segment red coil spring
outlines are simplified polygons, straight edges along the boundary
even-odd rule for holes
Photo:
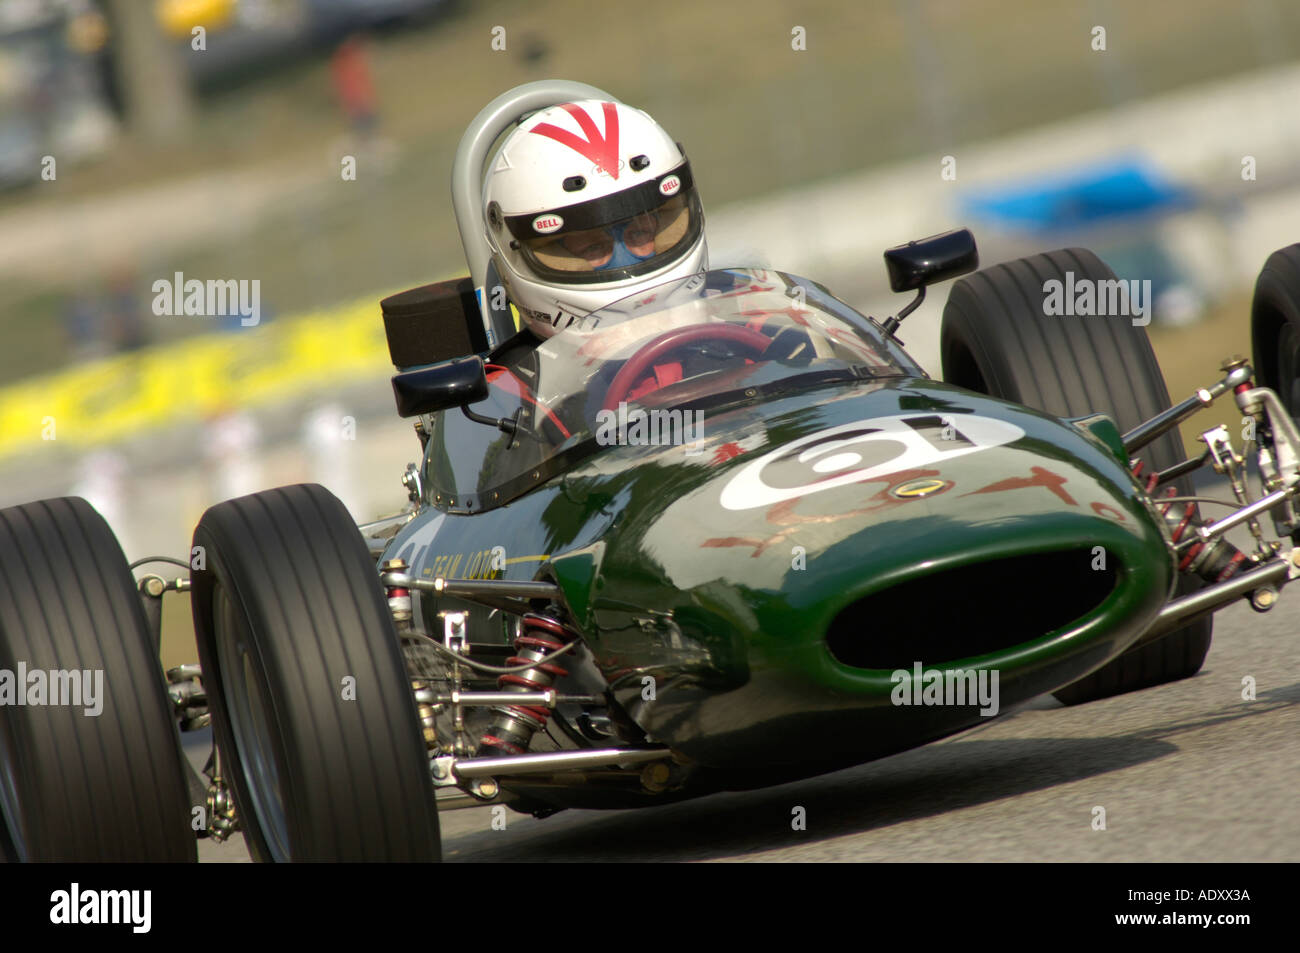
[[[523,631],[514,641],[515,651],[521,653],[527,648],[532,648],[543,654],[548,654],[563,648],[565,643],[562,639],[569,635],[564,626],[555,620],[529,612],[522,617]],[[568,670],[555,663],[542,663],[525,672],[501,675],[498,680],[498,687],[503,690],[510,686],[516,686],[526,691],[544,691],[550,688],[556,680],[568,675]],[[531,717],[544,724],[549,718],[549,710],[542,706],[511,705],[512,710]],[[525,657],[513,656],[507,660],[508,667],[525,664],[533,660]],[[539,670],[552,677],[548,681],[539,681],[530,676]]]
[[[1153,469],[1152,473],[1147,478],[1146,487],[1146,491],[1149,495],[1154,492],[1159,478],[1159,473]],[[1132,466],[1132,473],[1135,478],[1140,477],[1144,468],[1144,461],[1139,460]],[[1173,487],[1170,492],[1173,493]]]
[[[1199,567],[1197,573],[1208,579],[1213,574],[1213,581],[1222,582],[1236,574],[1246,559],[1245,554],[1232,547],[1233,553],[1226,563],[1216,564],[1212,553],[1210,562],[1215,568],[1207,572],[1204,567]],[[1186,504],[1182,518],[1171,532],[1171,539],[1176,544],[1180,543],[1189,526],[1198,516],[1197,503],[1193,501]],[[1183,571],[1192,566],[1205,547],[1205,543],[1198,541],[1189,548],[1179,563],[1178,570]],[[1164,503],[1161,507],[1161,515],[1167,515],[1173,503]],[[1171,487],[1167,495],[1172,496],[1178,495],[1176,489]]]
[[[1176,544],[1181,542],[1184,534],[1197,513],[1197,503],[1189,502],[1185,508],[1183,517],[1171,533],[1171,539]],[[1197,542],[1187,550],[1178,567],[1180,571],[1188,568],[1200,553],[1204,546],[1202,542]],[[1172,505],[1166,502],[1161,508],[1162,515],[1167,515]],[[1172,487],[1167,495],[1176,495],[1176,489]]]
[[[1171,533],[1172,542],[1179,543],[1191,522],[1197,516],[1197,503],[1189,502],[1185,508],[1183,517]],[[1199,542],[1189,548],[1180,563],[1179,569],[1184,570],[1190,565],[1203,548],[1203,544]],[[1146,490],[1148,494],[1154,493],[1159,477],[1158,471],[1153,470],[1146,480]],[[1145,464],[1139,459],[1132,467],[1132,473],[1135,478],[1140,478]],[[1159,507],[1162,516],[1167,516],[1173,504],[1166,502]],[[1171,485],[1165,496],[1177,496],[1177,489]]]

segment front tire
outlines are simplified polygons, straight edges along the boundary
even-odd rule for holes
[[[17,671],[67,673],[68,702],[73,689],[71,672],[91,672],[91,693],[99,672],[99,699],[90,705],[81,684],[82,705],[59,704],[47,693],[45,705],[0,703],[0,854],[22,861],[57,862],[194,862],[197,848],[177,726],[139,594],[118,541],[104,519],[82,498],[59,498],[0,509],[0,668],[17,681]],[[27,700],[38,699],[25,685],[14,684]]]
[[[1027,257],[990,267],[956,282],[943,312],[940,347],[944,381],[1063,417],[1106,413],[1124,433],[1170,406],[1167,389],[1144,328],[1123,317],[1050,316],[1044,313],[1044,283],[1053,278],[1065,283],[1069,271],[1075,280],[1114,281],[1114,272],[1091,251],[1075,247]],[[1153,642],[1133,648],[1082,679],[1053,693],[1065,704],[1077,704],[1191,677],[1200,669],[1209,650],[1213,621],[1208,616]],[[1186,459],[1177,430],[1161,436],[1137,454],[1150,472],[1168,468]],[[1185,577],[1179,579],[1179,595],[1197,589],[1198,581]],[[1181,496],[1193,493],[1189,478],[1175,482]]]
[[[345,507],[322,486],[300,485],[279,488],[224,502],[207,510],[195,531],[194,542],[207,566],[193,575],[193,607],[201,660],[217,737],[251,855],[262,861],[439,861],[439,825],[428,759],[398,641],[374,563]]]

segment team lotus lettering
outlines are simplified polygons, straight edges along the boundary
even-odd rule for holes
[[[899,471],[929,467],[964,455],[1015,442],[1024,436],[1024,430],[1013,424],[973,414],[914,414],[872,418],[838,426],[802,438],[769,453],[741,469],[722,490],[721,505],[730,511],[769,506],[813,493],[870,480]]]
[[[498,548],[476,551],[468,554],[460,553],[438,555],[428,564],[431,574],[438,577],[464,579],[492,579],[500,577],[505,568],[504,550]]]

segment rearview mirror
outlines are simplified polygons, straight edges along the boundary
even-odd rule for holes
[[[896,292],[910,291],[973,271],[978,267],[978,253],[973,235],[968,229],[962,228],[887,249],[884,256],[892,290]]]
[[[483,359],[479,355],[447,361],[421,368],[401,372],[393,376],[392,381],[399,417],[410,417],[439,411],[480,401],[489,395]]]

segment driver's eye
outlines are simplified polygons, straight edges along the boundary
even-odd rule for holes
[[[592,230],[588,231],[572,233],[563,237],[562,241],[565,247],[572,253],[586,257],[594,257],[605,253],[612,248],[612,238],[602,230]]]
[[[656,225],[655,220],[650,215],[642,215],[627,225],[624,234],[624,242],[629,245],[643,245],[654,240]]]

